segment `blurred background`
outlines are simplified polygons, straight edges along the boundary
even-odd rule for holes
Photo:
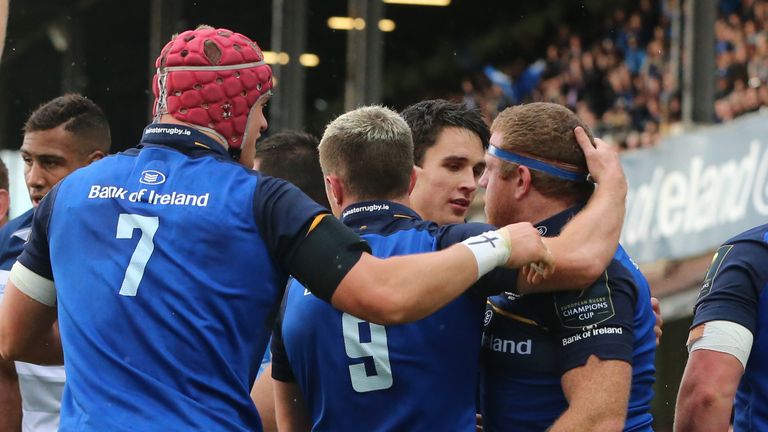
[[[269,109],[270,134],[290,127],[321,135],[325,124],[339,114],[362,104],[381,103],[399,110],[421,99],[443,97],[480,108],[488,121],[507,106],[532,101],[551,101],[570,107],[590,125],[595,133],[620,148],[630,184],[627,217],[622,242],[650,280],[653,294],[661,299],[665,321],[664,336],[657,354],[657,380],[654,410],[657,431],[671,430],[675,397],[687,355],[684,345],[698,289],[715,248],[733,234],[764,222],[768,213],[768,116],[762,107],[768,105],[768,2],[757,0],[551,0],[532,2],[497,0],[219,0],[215,1],[147,0],[11,0],[7,42],[0,72],[0,154],[12,172],[13,216],[29,207],[18,155],[23,121],[37,105],[67,91],[79,91],[103,108],[112,123],[113,152],[134,146],[150,116],[152,96],[148,90],[155,56],[173,33],[201,24],[230,28],[257,40],[274,67],[277,84]],[[482,196],[478,197],[476,218],[482,219]]]

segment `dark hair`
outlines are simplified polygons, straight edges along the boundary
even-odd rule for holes
[[[8,169],[4,162],[0,159],[0,189],[9,190],[9,176]]]
[[[95,150],[100,150],[107,154],[111,145],[110,126],[103,112],[93,101],[79,94],[65,94],[42,104],[33,111],[26,122],[23,129],[23,133],[51,130],[64,124],[64,130],[78,137],[77,141],[83,153],[89,153]]]
[[[324,186],[323,174],[320,167],[318,149],[319,140],[314,136],[308,133],[296,131],[283,131],[270,136],[259,143],[256,148],[256,157],[260,159],[259,171],[266,175],[283,179],[292,183],[319,204],[327,208],[328,204]]]
[[[555,103],[537,102],[508,107],[496,117],[491,128],[492,132],[501,134],[501,148],[513,152],[519,152],[546,160],[560,162],[587,173],[587,166],[584,154],[575,138],[574,129],[578,126],[582,127],[592,140],[592,133],[586,124],[568,108]],[[531,170],[532,185],[543,195],[552,198],[565,198],[571,201],[586,201],[591,195],[594,189],[594,184],[586,182],[575,182],[561,179],[539,171]],[[504,166],[507,173],[517,166],[505,161]]]
[[[441,99],[422,101],[407,107],[400,113],[411,129],[414,143],[414,163],[421,167],[426,151],[435,144],[440,132],[446,127],[457,127],[471,131],[479,137],[484,149],[488,148],[490,136],[489,129],[479,110],[468,108],[465,104],[456,103]]]

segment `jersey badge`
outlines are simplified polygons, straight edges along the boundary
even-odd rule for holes
[[[733,247],[733,245],[722,245],[715,253],[706,274],[701,288],[699,294],[699,300],[710,293],[713,282],[719,271],[723,261]]]
[[[580,292],[566,293],[559,293],[554,296],[554,303],[557,315],[563,327],[570,328],[590,328],[603,322],[611,318],[615,315],[615,309],[612,300],[612,295],[607,279],[587,289]]]

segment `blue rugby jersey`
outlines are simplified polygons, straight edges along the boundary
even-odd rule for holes
[[[477,374],[485,299],[488,293],[515,289],[517,271],[497,269],[483,277],[472,289],[427,318],[404,325],[383,326],[366,322],[338,310],[308,293],[299,282],[293,281],[288,289],[273,341],[273,377],[282,381],[296,381],[304,396],[314,431],[475,431]],[[343,213],[343,223],[361,235],[370,245],[375,256],[382,257],[440,250],[467,238],[495,228],[485,224],[463,224],[440,227],[433,223],[422,221],[414,211],[402,205],[388,201],[367,201],[350,206]]]
[[[47,195],[36,212],[31,239],[19,261],[37,274],[56,281],[58,314],[67,376],[61,411],[61,431],[165,430],[246,431],[261,430],[260,419],[249,396],[287,280],[286,265],[293,248],[305,237],[309,223],[324,210],[285,181],[262,176],[232,161],[220,144],[194,129],[176,125],[152,124],[146,128],[139,148],[105,158],[68,176]]]
[[[485,321],[486,325],[483,339],[480,401],[485,431],[508,431],[512,424],[515,431],[544,431],[568,408],[561,386],[561,376],[569,370],[584,365],[591,354],[605,360],[623,360],[632,364],[632,383],[625,431],[651,431],[650,404],[654,379],[655,335],[653,331],[655,319],[650,302],[650,290],[645,278],[620,246],[604,275],[584,291],[519,296],[502,295],[489,298]],[[544,236],[557,236],[562,228],[581,207],[577,205],[538,224],[537,228]]]
[[[723,320],[739,324],[747,328],[753,335],[753,346],[737,390],[734,406],[734,431],[739,432],[768,430],[768,337],[768,290],[765,289],[768,284],[768,224],[754,228],[736,236],[726,242],[717,250],[703,283],[695,309],[692,328],[708,321]]]
[[[21,362],[15,362],[18,377],[20,391],[24,400],[22,405],[23,411],[22,430],[47,431],[58,431],[61,400],[65,379],[65,372],[63,366],[42,366]],[[21,253],[30,235],[34,209],[31,209],[8,222],[0,231],[0,298],[2,298],[11,268]]]
[[[11,220],[4,226],[0,230],[0,270],[9,271],[21,253],[28,238],[31,231],[32,218],[34,213],[34,209],[29,209],[28,211]]]

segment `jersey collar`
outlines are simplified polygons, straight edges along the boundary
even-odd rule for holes
[[[225,148],[214,139],[206,135],[197,129],[179,124],[152,123],[145,128],[139,146],[140,148],[150,145],[161,145],[173,148],[190,155],[212,152],[217,155],[230,158],[229,154]]]
[[[346,207],[342,213],[341,219],[344,224],[354,224],[359,221],[364,220],[387,218],[404,218],[421,220],[420,216],[413,210],[406,206],[395,202],[384,200],[373,200],[369,201],[362,201]]]
[[[545,237],[554,237],[559,235],[562,229],[585,205],[585,203],[581,203],[571,207],[544,220],[535,224],[534,225],[541,235]]]

